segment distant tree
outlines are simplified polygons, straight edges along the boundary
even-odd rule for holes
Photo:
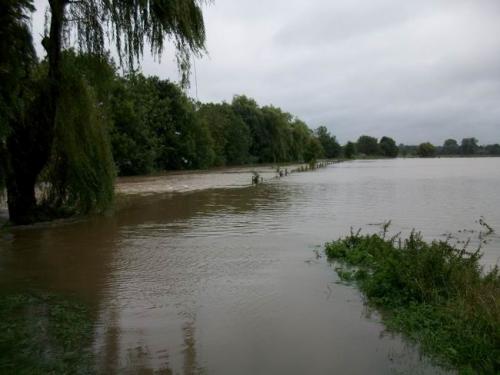
[[[154,133],[159,145],[156,161],[156,166],[159,170],[205,168],[212,164],[213,155],[209,130],[199,122],[194,104],[191,99],[186,96],[181,87],[167,80],[161,80],[156,77],[150,77],[146,79],[152,86],[155,94],[154,103],[151,107],[148,120],[150,128],[154,128]]]
[[[250,153],[254,161],[259,162],[272,162],[271,138],[270,129],[266,128],[266,123],[263,112],[256,102],[256,101],[243,95],[239,95],[234,97],[231,104],[232,109],[236,115],[238,115],[248,127],[250,131],[251,140]]]
[[[225,149],[225,153],[227,164],[233,165],[246,164],[249,160],[249,150],[251,143],[250,131],[246,124],[236,115],[232,111],[230,106],[226,105],[224,106],[227,107],[229,121],[228,125],[225,129],[225,136],[226,142]]]
[[[324,152],[324,156],[327,158],[335,158],[339,156],[342,150],[340,145],[337,141],[335,136],[332,136],[328,130],[325,126],[320,126],[315,130],[315,134],[318,139],[322,145]]]
[[[399,155],[401,155],[403,157],[407,157],[408,155],[408,146],[407,146],[402,143],[401,142],[398,146],[399,151]]]
[[[270,158],[266,162],[284,162],[290,160],[291,132],[290,124],[293,117],[291,114],[284,112],[279,108],[272,106],[266,106],[261,109],[263,114],[264,125],[266,128],[269,135],[269,144]]]
[[[209,130],[213,144],[214,156],[214,165],[220,166],[224,165],[243,164],[249,162],[249,149],[251,142],[250,130],[241,117],[235,114],[231,106],[227,103],[219,104],[210,103],[201,105],[197,113],[201,122],[206,125]]]
[[[112,148],[114,161],[119,175],[134,175],[150,173],[156,169],[155,162],[158,151],[159,143],[155,135],[155,131],[150,125],[151,105],[157,104],[156,98],[156,92],[153,86],[145,79],[133,76],[117,79],[111,94],[111,119],[113,124],[110,130]]]
[[[308,143],[306,148],[304,157],[304,161],[312,165],[313,164],[324,154],[324,151],[320,141],[315,137],[311,137]]]
[[[358,139],[356,146],[358,152],[367,155],[371,156],[380,154],[380,150],[377,139],[373,137],[365,135],[361,135]]]
[[[475,154],[478,150],[478,140],[475,138],[464,138],[461,143],[460,150],[462,155],[471,155]]]
[[[261,107],[252,99],[245,96],[235,96],[231,104],[232,110],[246,125],[250,131],[250,160],[257,162],[283,162],[296,160],[297,161],[305,159],[306,148],[309,146],[309,140],[312,135],[306,124],[292,115],[272,105]]]
[[[435,156],[436,152],[436,150],[435,146],[428,142],[424,142],[426,143],[421,143],[417,148],[417,155],[421,157],[431,157]]]
[[[454,139],[448,139],[443,143],[442,150],[442,154],[445,155],[458,155],[460,151],[460,148],[457,141]]]
[[[200,105],[198,110],[197,115],[201,123],[205,125],[209,129],[213,145],[212,145],[214,153],[213,165],[218,166],[222,166],[227,165],[226,146],[228,141],[227,138],[227,130],[231,125],[232,122],[231,115],[236,117],[240,122],[244,123],[239,116],[235,115],[231,107],[226,104],[207,103]]]
[[[498,144],[494,144],[490,145],[487,145],[485,148],[486,153],[489,155],[496,155],[494,156],[500,155],[500,145]]]
[[[356,153],[356,147],[354,143],[349,141],[344,147],[344,156],[348,159],[353,159]]]
[[[394,139],[386,136],[382,137],[379,143],[379,147],[383,156],[389,157],[393,158],[398,156],[399,150]]]
[[[302,121],[296,118],[291,125],[292,131],[291,160],[298,161],[304,161],[305,157],[305,151],[312,133],[307,124]]]

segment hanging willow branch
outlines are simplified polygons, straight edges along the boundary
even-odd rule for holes
[[[23,110],[23,100],[26,95],[24,84],[29,80],[32,68],[37,58],[32,43],[29,21],[30,13],[35,9],[31,0],[0,0],[0,204],[5,185],[7,162],[7,154],[6,143],[13,120],[20,117]]]
[[[62,214],[63,210],[72,213],[102,212],[110,205],[113,199],[113,183],[115,175],[115,170],[108,133],[108,120],[101,109],[94,90],[84,78],[82,72],[78,69],[75,57],[67,53],[62,72],[64,80],[61,89],[61,97],[56,119],[54,142],[52,146],[51,158],[45,171],[45,179],[42,191],[42,205],[51,210],[56,210],[56,215]]]
[[[109,45],[114,44],[118,53],[120,64],[132,69],[143,54],[145,45],[149,45],[151,54],[158,59],[163,52],[166,41],[172,42],[176,50],[176,58],[179,69],[182,74],[183,83],[187,83],[191,54],[200,55],[205,52],[205,29],[202,12],[203,0],[98,0],[76,1],[61,0],[66,2],[66,9],[64,21],[64,41],[67,47],[74,39],[81,51],[97,54],[103,54]]]

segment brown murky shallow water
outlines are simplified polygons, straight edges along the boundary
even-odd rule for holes
[[[385,332],[378,315],[365,309],[361,296],[354,288],[339,284],[334,270],[324,258],[318,246],[348,232],[351,226],[369,231],[378,230],[377,223],[392,219],[392,231],[406,233],[413,228],[421,229],[428,238],[439,238],[450,231],[464,237],[458,230],[478,228],[474,222],[482,215],[491,226],[500,230],[500,159],[454,159],[361,161],[338,164],[312,172],[293,174],[280,180],[269,178],[265,185],[249,186],[250,172],[245,169],[193,174],[181,174],[120,180],[118,189],[121,193],[116,213],[85,220],[12,230],[0,240],[0,288],[35,289],[76,294],[90,304],[97,317],[94,345],[101,373],[231,374],[386,374],[391,373],[432,374],[441,372],[397,335]],[[484,264],[498,263],[500,238],[495,234],[485,248]],[[183,186],[183,192],[173,192],[176,186]]]

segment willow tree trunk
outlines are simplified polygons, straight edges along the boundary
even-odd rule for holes
[[[33,130],[22,123],[17,123],[13,126],[13,130],[7,141],[8,155],[7,164],[5,169],[7,173],[6,183],[9,214],[11,221],[16,224],[28,224],[36,220],[36,205],[35,186],[38,175],[36,163],[36,151],[32,148]]]
[[[62,36],[64,16],[64,9],[69,0],[49,0],[51,15],[49,36],[44,38],[43,45],[47,52],[49,67],[47,84],[41,91],[38,98],[33,105],[33,111],[26,117],[27,121],[20,119],[12,126],[12,131],[7,141],[8,157],[6,168],[7,176],[7,192],[9,215],[11,221],[15,224],[28,224],[38,220],[36,193],[36,183],[41,172],[48,162],[53,142],[58,100],[59,100],[61,80],[62,80],[61,67]]]

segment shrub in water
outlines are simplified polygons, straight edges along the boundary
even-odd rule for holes
[[[385,323],[391,328],[402,332],[420,344],[423,351],[431,355],[442,363],[453,366],[463,373],[475,372],[493,374],[500,373],[500,273],[497,265],[487,273],[479,263],[480,251],[468,252],[465,248],[459,249],[445,241],[424,242],[420,234],[414,232],[404,241],[397,238],[387,239],[385,235],[363,235],[352,232],[346,237],[326,244],[325,249],[328,258],[339,263],[335,268],[343,281],[354,281],[367,298],[368,303],[381,309]]]

